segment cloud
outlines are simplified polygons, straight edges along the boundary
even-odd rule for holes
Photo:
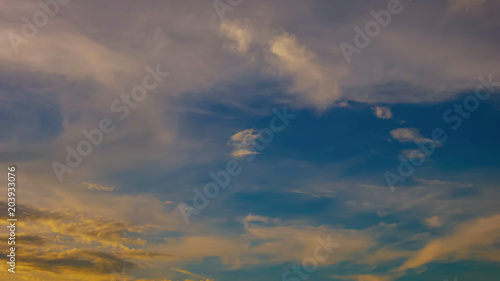
[[[442,261],[448,259],[458,260],[459,259],[465,259],[484,258],[489,259],[489,256],[481,253],[488,253],[492,244],[499,242],[500,236],[500,215],[497,214],[486,218],[479,218],[461,225],[452,233],[445,237],[432,240],[421,250],[416,253],[398,269],[401,270],[416,268],[431,262]]]
[[[408,149],[401,151],[401,153],[405,158],[410,159],[421,159],[425,157],[426,156],[421,150],[417,149]]]
[[[171,270],[175,271],[188,275],[198,278],[204,279],[206,278],[202,276],[194,273],[190,272],[189,271],[176,268],[172,268]]]
[[[110,192],[115,190],[116,189],[115,187],[107,186],[103,186],[91,183],[83,182],[80,184],[84,186],[88,189],[92,190],[105,191]]]
[[[455,12],[460,11],[468,11],[472,10],[477,9],[485,5],[490,0],[448,0],[450,6],[450,10]]]
[[[428,226],[433,227],[438,227],[442,225],[440,220],[438,216],[434,216],[430,218],[425,220],[425,222],[426,222]]]
[[[139,66],[134,59],[95,41],[89,38],[73,27],[63,23],[67,30],[56,31],[49,29],[42,30],[32,39],[30,44],[21,44],[19,54],[16,56],[7,41],[0,48],[0,56],[2,63],[5,67],[10,67],[11,71],[34,71],[42,73],[60,75],[76,80],[92,80],[109,85],[115,86],[120,75],[130,73],[131,69],[137,69]],[[4,26],[0,31],[6,34],[10,32],[18,33],[18,30],[7,28],[10,26]],[[55,18],[51,24],[61,23],[60,19]]]
[[[400,128],[392,131],[390,133],[392,137],[402,143],[411,142],[435,142],[427,138],[422,137],[420,134],[418,129],[414,128]]]
[[[500,2],[493,0],[448,0],[449,6],[449,10],[452,15],[459,16],[464,16],[471,17],[489,28],[496,25],[497,27],[500,23],[500,20],[495,16],[498,12],[500,8]]]
[[[329,264],[333,264],[340,261],[353,260],[364,255],[366,250],[373,246],[374,242],[370,236],[366,232],[354,230],[336,228],[324,226],[312,227],[314,226],[303,226],[297,225],[293,226],[289,226],[274,220],[275,225],[265,225],[259,224],[247,226],[246,229],[251,238],[270,242],[251,248],[255,255],[259,255],[270,256],[268,262],[277,263],[281,263],[285,261],[301,262],[304,257],[311,255],[318,244],[317,238],[327,239],[330,235],[330,241],[341,245],[336,249],[334,254],[324,263]],[[249,260],[250,264],[257,262]],[[259,264],[267,261],[258,261]],[[282,233],[288,233],[284,237]]]
[[[433,180],[429,180],[421,178],[415,177],[416,178],[412,178],[416,181],[422,183],[426,185],[433,186],[446,186],[462,188],[468,187],[472,187],[473,185],[469,183],[465,183],[449,181]]]
[[[228,145],[233,146],[233,151],[232,149],[231,155],[236,158],[244,157],[250,155],[259,153],[254,150],[256,140],[259,136],[258,132],[252,128],[250,129],[246,129],[238,132],[230,137]]]
[[[269,54],[267,61],[272,67],[272,72],[291,78],[292,82],[291,92],[297,95],[300,102],[319,109],[324,110],[340,99],[341,95],[336,75],[331,66],[323,65],[318,57],[311,51],[306,48],[306,46],[300,44],[295,36],[289,33],[285,33],[272,39],[270,43]]]
[[[19,233],[15,236],[21,241],[23,241],[23,246],[36,246],[38,247],[44,245],[47,240],[45,237],[38,235],[22,233]],[[8,237],[8,236],[6,234],[5,239],[6,242]]]
[[[389,281],[394,279],[392,278],[387,276],[367,275],[357,275],[343,276],[335,275],[332,277],[337,278],[342,280],[357,281]]]
[[[276,219],[249,215],[244,220],[245,232],[237,236],[221,237],[214,235],[191,235],[178,238],[165,238],[165,244],[154,245],[155,250],[173,255],[180,261],[187,262],[198,262],[208,256],[220,258],[221,263],[233,269],[241,268],[245,266],[254,266],[274,264],[280,264],[287,261],[296,262],[301,262],[305,256],[311,256],[318,245],[317,239],[322,238],[326,240],[330,235],[330,241],[341,245],[325,263],[332,264],[340,261],[351,260],[364,256],[366,250],[375,244],[369,234],[362,231],[342,229],[324,226],[288,225],[281,223]],[[283,233],[288,233],[284,237]]]
[[[243,221],[245,228],[249,228],[250,226],[250,224],[248,223],[254,222],[267,223],[269,222],[269,218],[267,217],[259,216],[249,215],[245,217]]]
[[[355,1],[299,1],[291,0],[285,8],[277,2],[249,1],[228,16],[242,21],[216,21],[212,7],[185,2],[154,2],[147,6],[133,0],[119,7],[82,1],[62,7],[60,13],[26,45],[20,45],[21,52],[17,58],[6,40],[0,48],[0,101],[9,108],[15,103],[32,106],[32,100],[41,101],[43,111],[31,111],[33,124],[23,123],[23,131],[7,130],[9,143],[1,142],[0,147],[11,156],[2,160],[18,164],[23,174],[23,202],[29,206],[19,206],[19,214],[26,218],[20,234],[26,254],[42,258],[41,263],[65,273],[64,264],[73,274],[52,275],[48,272],[34,272],[25,280],[111,280],[93,274],[100,258],[107,266],[121,263],[104,254],[109,248],[117,259],[140,265],[137,259],[152,259],[146,266],[158,262],[162,268],[183,268],[194,260],[197,266],[215,256],[228,266],[280,264],[284,261],[299,261],[311,252],[316,236],[329,234],[343,242],[335,259],[356,263],[370,250],[377,247],[380,229],[407,241],[407,234],[382,224],[367,231],[343,229],[337,226],[318,226],[319,217],[301,217],[287,223],[257,215],[247,217],[236,235],[228,224],[238,212],[221,213],[223,218],[214,213],[187,229],[169,202],[183,202],[181,188],[190,188],[191,182],[179,180],[188,169],[192,176],[199,164],[207,165],[222,154],[202,137],[199,125],[193,127],[183,105],[201,102],[208,107],[219,102],[220,89],[244,82],[253,85],[255,76],[272,84],[286,82],[270,90],[239,92],[233,99],[258,100],[263,109],[274,102],[325,111],[345,100],[365,102],[373,106],[383,104],[435,102],[451,99],[476,85],[479,73],[496,73],[499,62],[496,28],[481,29],[473,15],[482,15],[481,19],[497,19],[497,10],[488,8],[493,1],[454,1],[465,6],[447,14],[448,6],[431,1],[416,1],[404,11],[404,21],[390,26],[347,67],[343,68],[342,56],[335,47],[339,41],[353,39],[353,26],[364,24],[369,8]],[[343,178],[326,183],[323,190],[311,190],[322,177],[323,169],[335,174],[346,169],[329,169],[324,162],[318,170],[304,170],[304,183],[287,189],[317,197],[342,197],[351,216],[366,212],[387,214],[395,211],[398,217],[436,225],[435,213],[444,227],[457,223],[456,218],[475,217],[496,211],[498,192],[482,192],[473,198],[450,198],[452,189],[438,186],[467,186],[471,184],[430,180],[388,196],[377,188],[357,189],[359,182],[349,183],[354,192],[341,188]],[[95,128],[100,118],[111,116],[109,103],[141,82],[145,66],[161,63],[161,69],[172,73],[171,79],[160,86],[154,97],[141,104],[113,135],[107,135],[103,143],[62,186],[51,181],[50,161],[65,159],[65,145],[75,145],[82,137],[81,130]],[[1,33],[20,32],[23,16],[29,18],[39,7],[36,2],[2,1]],[[252,147],[259,133],[246,130],[231,142],[232,157],[242,157],[256,153]],[[371,261],[396,259],[407,254],[379,250]],[[429,141],[417,132],[399,132],[399,141]],[[381,119],[393,114],[388,107],[375,107],[374,112]],[[482,250],[480,256],[492,261],[499,252]],[[57,116],[57,130],[50,130],[44,122]],[[91,182],[111,182],[117,186],[101,186]],[[17,139],[33,141],[26,145],[13,143]],[[218,114],[206,110],[205,121]],[[416,153],[405,150],[403,154],[415,158]],[[174,179],[169,183],[154,181],[159,179]],[[40,245],[40,252],[26,251]],[[211,130],[214,122],[201,125]],[[34,137],[49,136],[39,143]],[[363,182],[377,185],[362,176]],[[98,250],[100,254],[91,254],[87,250]],[[421,14],[427,15],[428,21],[422,21]],[[0,280],[11,278],[0,273]],[[285,167],[296,161],[288,159]],[[438,20],[441,28],[433,28]],[[241,56],[228,55],[225,50]],[[120,182],[127,186],[119,190]],[[168,260],[167,266],[158,260]],[[88,192],[94,190],[116,192]]]
[[[234,23],[236,22],[223,21],[220,26],[219,31],[220,36],[225,37],[231,42],[225,45],[229,50],[235,53],[242,55],[246,54],[250,46],[249,46],[252,40],[253,35],[251,30],[247,27],[245,27],[240,24]]]
[[[323,111],[347,99],[378,105],[387,98],[387,103],[436,101],[455,97],[458,90],[469,89],[475,86],[477,73],[493,73],[498,67],[498,53],[490,42],[494,37],[474,32],[471,39],[464,31],[456,31],[453,36],[443,36],[443,31],[420,27],[420,18],[416,29],[392,26],[383,32],[384,40],[367,48],[360,57],[360,64],[353,63],[348,70],[341,62],[343,56],[335,51],[336,39],[351,38],[353,22],[362,22],[362,17],[339,17],[336,24],[319,16],[299,27],[295,22],[302,11],[317,10],[321,2],[310,1],[306,3],[294,2],[285,9],[277,4],[252,3],[239,10],[241,21],[213,22],[213,9],[198,9],[194,4],[176,3],[156,3],[153,8],[131,3],[118,10],[85,2],[60,7],[62,11],[26,45],[21,45],[21,54],[15,57],[8,43],[0,46],[2,77],[16,77],[16,82],[6,78],[1,84],[7,89],[14,85],[27,85],[37,97],[46,97],[57,104],[61,112],[61,132],[56,141],[44,145],[37,143],[32,154],[39,158],[39,166],[46,166],[46,162],[64,159],[66,145],[77,142],[82,138],[81,128],[95,128],[100,118],[111,115],[109,105],[112,100],[129,91],[141,81],[145,66],[160,63],[163,70],[171,72],[171,79],[160,86],[154,99],[147,100],[134,110],[134,117],[127,118],[127,125],[106,138],[106,143],[96,149],[83,165],[68,176],[70,181],[79,183],[93,176],[137,168],[143,163],[150,162],[169,168],[176,165],[195,164],[217,156],[200,139],[192,138],[180,140],[178,133],[178,115],[182,110],[171,103],[173,98],[188,102],[203,98],[213,101],[216,86],[239,82],[255,72],[269,80],[288,79],[291,86],[265,98]],[[19,32],[23,24],[19,19],[39,9],[37,4],[25,4],[18,1],[6,1],[2,7],[13,16],[2,18],[2,33]],[[416,4],[411,6],[415,14],[425,14],[441,20],[448,29],[457,26],[449,14],[444,17],[441,5],[429,7],[423,4]],[[220,51],[222,45],[244,57],[256,55],[255,61],[239,60]],[[366,14],[353,4],[345,4],[337,10],[348,11],[350,15]],[[143,143],[141,162],[129,156],[138,143]],[[196,155],[203,152],[205,157],[183,157],[189,153]],[[401,82],[413,91],[401,92]],[[453,91],[440,93],[449,86],[453,86]],[[387,88],[395,90],[398,94],[387,94]],[[477,26],[470,24],[468,30],[478,30]],[[240,98],[254,98],[254,92]],[[91,21],[84,13],[94,14]],[[416,94],[414,88],[426,90]],[[169,153],[157,153],[167,148]],[[406,13],[409,21],[413,13]],[[18,147],[25,152],[29,147]],[[241,150],[246,155],[252,152]],[[5,96],[12,96],[7,90]],[[317,30],[312,33],[305,30]]]
[[[391,108],[386,107],[382,107],[376,106],[378,107],[374,107],[373,110],[376,116],[381,119],[391,119],[392,117],[392,113],[390,109]]]
[[[150,225],[139,226],[123,220],[105,219],[98,216],[90,216],[82,212],[72,211],[60,212],[44,210],[18,205],[18,215],[22,215],[26,221],[30,222],[30,230],[34,232],[38,232],[42,234],[49,234],[52,236],[58,235],[63,236],[68,236],[75,241],[84,244],[98,243],[103,247],[128,248],[124,244],[135,245],[144,245],[145,241],[140,239],[135,239],[128,237],[126,233],[143,233],[154,227]],[[6,204],[0,203],[1,206]]]
[[[118,271],[122,268],[131,269],[142,267],[139,263],[146,261],[166,261],[174,259],[172,255],[133,248],[144,246],[145,240],[131,238],[140,233],[144,234],[152,227],[134,225],[125,221],[93,216],[85,212],[57,212],[19,205],[17,205],[17,214],[24,217],[19,230],[17,235],[22,243],[22,250],[18,253],[19,260],[23,260],[23,271],[20,275],[29,280],[68,280],[81,281],[86,280],[99,281],[110,280],[110,276],[114,270]],[[11,280],[5,277],[0,273],[0,279]],[[1,203],[0,207],[6,207],[5,203]],[[3,252],[1,259],[6,259]]]
[[[111,253],[99,251],[81,251],[74,249],[64,251],[56,252],[33,251],[25,252],[20,254],[19,258],[23,260],[23,264],[28,269],[25,273],[36,275],[41,271],[63,275],[70,274],[79,273],[83,275],[101,277],[108,276],[114,269],[121,268],[133,269],[138,265],[117,257]]]

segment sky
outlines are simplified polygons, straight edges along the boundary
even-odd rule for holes
[[[500,52],[500,2],[495,0],[265,1],[236,0],[146,1],[49,0],[31,1],[1,0],[0,7],[0,159],[2,170],[1,191],[1,280],[60,281],[180,281],[329,280],[336,281],[497,280],[500,273],[500,149]],[[8,186],[8,167],[16,167],[16,216],[15,273],[9,272]]]

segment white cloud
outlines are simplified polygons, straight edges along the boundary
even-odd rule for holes
[[[385,107],[377,107],[379,106],[375,107],[374,106],[373,110],[376,116],[381,119],[391,119],[392,117],[392,113],[390,109],[391,108]]]
[[[58,75],[79,81],[91,80],[111,86],[116,87],[120,84],[119,79],[120,75],[130,74],[139,68],[143,68],[133,57],[125,55],[104,45],[100,44],[71,27],[67,27],[67,29],[55,32],[50,30],[41,30],[36,36],[31,39],[30,43],[19,46],[20,51],[18,55],[14,55],[11,45],[7,42],[0,47],[0,54],[1,64],[5,67],[9,67],[11,71],[31,71],[49,74]],[[1,33],[18,32],[17,30],[9,28],[0,28]],[[50,24],[62,24],[60,20],[52,19],[58,21]]]
[[[340,99],[341,95],[338,83],[339,73],[335,73],[334,68],[325,64],[321,63],[321,59],[317,57],[314,53],[306,48],[306,46],[300,44],[294,35],[289,33],[285,33],[275,38],[270,42],[269,55],[266,61],[271,65],[272,72],[291,78],[293,82],[291,92],[297,95],[300,102],[314,107],[321,110],[326,109]]]

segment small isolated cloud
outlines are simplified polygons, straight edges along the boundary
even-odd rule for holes
[[[425,157],[426,156],[421,150],[417,149],[407,149],[405,150],[404,150],[400,153],[407,159],[420,159]]]
[[[468,183],[455,182],[451,181],[431,180],[424,179],[415,177],[416,178],[412,178],[416,181],[429,186],[442,186],[459,187],[463,188],[468,187],[472,187],[472,184]]]
[[[253,222],[257,222],[266,224],[269,222],[269,218],[261,216],[249,215],[247,215],[243,220],[243,222],[246,230],[247,229],[248,229],[250,225],[249,223]]]
[[[409,142],[433,142],[431,139],[425,138],[421,136],[418,129],[414,128],[400,128],[390,132],[391,136],[395,139],[402,143]]]
[[[373,108],[374,113],[378,118],[383,119],[391,119],[392,117],[392,113],[390,109],[391,108],[385,107],[378,107],[378,106]]]
[[[81,185],[86,187],[87,189],[94,190],[110,192],[114,191],[116,189],[115,187],[107,186],[103,186],[91,183],[83,182],[82,181]]]
[[[433,227],[438,227],[442,225],[440,220],[438,216],[434,216],[430,218],[425,220],[428,226]]]
[[[235,134],[231,138],[227,145],[233,146],[233,150],[231,153],[232,157],[238,158],[243,157],[254,154],[258,154],[258,152],[254,151],[254,148],[256,140],[259,136],[257,130],[250,128],[251,129],[246,129]]]

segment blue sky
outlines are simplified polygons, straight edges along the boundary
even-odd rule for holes
[[[18,271],[14,276],[2,264],[1,280],[132,280],[153,281],[176,280],[327,280],[340,281],[497,280],[500,273],[500,210],[498,206],[500,158],[500,74],[498,2],[493,0],[401,1],[317,1],[166,1],[52,2],[50,7],[34,2],[7,1],[0,5],[2,15],[0,57],[0,160],[5,168],[15,164],[19,179],[18,202],[20,217]],[[47,13],[47,24],[38,24],[35,34],[27,34],[22,18],[33,20],[36,13]],[[369,34],[370,23],[380,29],[361,47],[357,29]],[[377,23],[376,17],[385,15],[386,24]],[[0,195],[0,204],[6,208],[7,197]],[[359,50],[346,55],[346,46]]]

